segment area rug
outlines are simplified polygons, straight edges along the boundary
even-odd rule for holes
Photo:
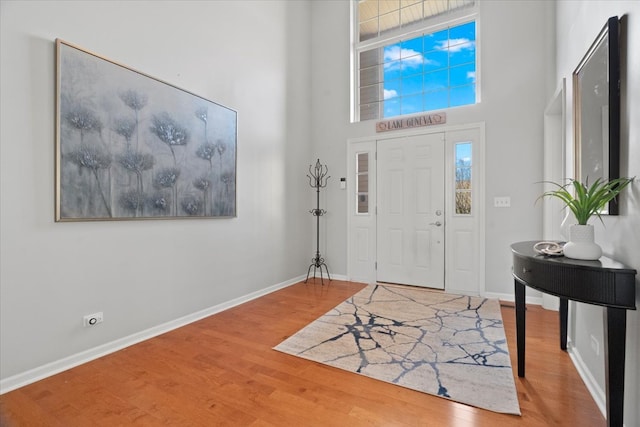
[[[274,348],[279,351],[412,389],[492,411],[521,415],[498,300],[458,295],[412,287],[379,285],[370,285],[284,341]]]

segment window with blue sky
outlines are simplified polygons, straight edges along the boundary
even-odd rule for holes
[[[358,68],[357,83],[357,112],[360,120],[370,120],[431,111],[477,103],[476,58],[476,20],[472,17],[466,21],[457,19],[455,25],[438,24],[438,16],[431,15],[426,19],[428,3],[410,1],[410,7],[415,9],[421,3],[423,12],[414,16],[407,24],[405,35],[402,25],[391,28],[384,27],[384,21],[392,13],[385,9],[385,14],[378,16],[360,7],[360,13],[366,12],[366,22],[360,15],[360,41],[356,46]],[[369,0],[371,11],[376,4],[380,12],[382,3]],[[403,18],[403,3],[398,3],[399,19]],[[467,1],[458,3],[460,8],[474,4]],[[415,16],[422,16],[424,23],[420,23]],[[419,25],[424,29],[418,32],[415,25]]]
[[[460,26],[436,32],[384,47],[384,117],[389,117],[475,103],[475,21]]]

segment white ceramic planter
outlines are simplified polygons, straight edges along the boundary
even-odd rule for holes
[[[598,260],[602,255],[602,248],[594,242],[594,229],[593,225],[581,225],[575,224],[570,227],[570,240],[564,245],[564,255],[569,258],[584,260]]]

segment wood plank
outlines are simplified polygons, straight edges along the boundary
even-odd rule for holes
[[[275,351],[273,347],[362,288],[363,284],[333,280],[322,286],[318,281],[297,284],[43,380],[0,396],[0,426],[72,426],[155,425],[277,426],[294,425],[317,426],[502,426],[605,426],[605,421],[575,369],[567,353],[560,351],[558,314],[530,305],[527,312],[527,378],[518,378],[516,373],[515,314],[513,307],[506,304],[501,307],[522,413],[522,417],[495,413],[382,382]]]

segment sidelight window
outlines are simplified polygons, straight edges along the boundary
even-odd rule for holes
[[[356,157],[356,195],[357,199],[356,204],[358,214],[365,214],[369,213],[369,153],[358,153]]]
[[[472,212],[472,142],[455,143],[455,214],[462,215],[470,215]]]

